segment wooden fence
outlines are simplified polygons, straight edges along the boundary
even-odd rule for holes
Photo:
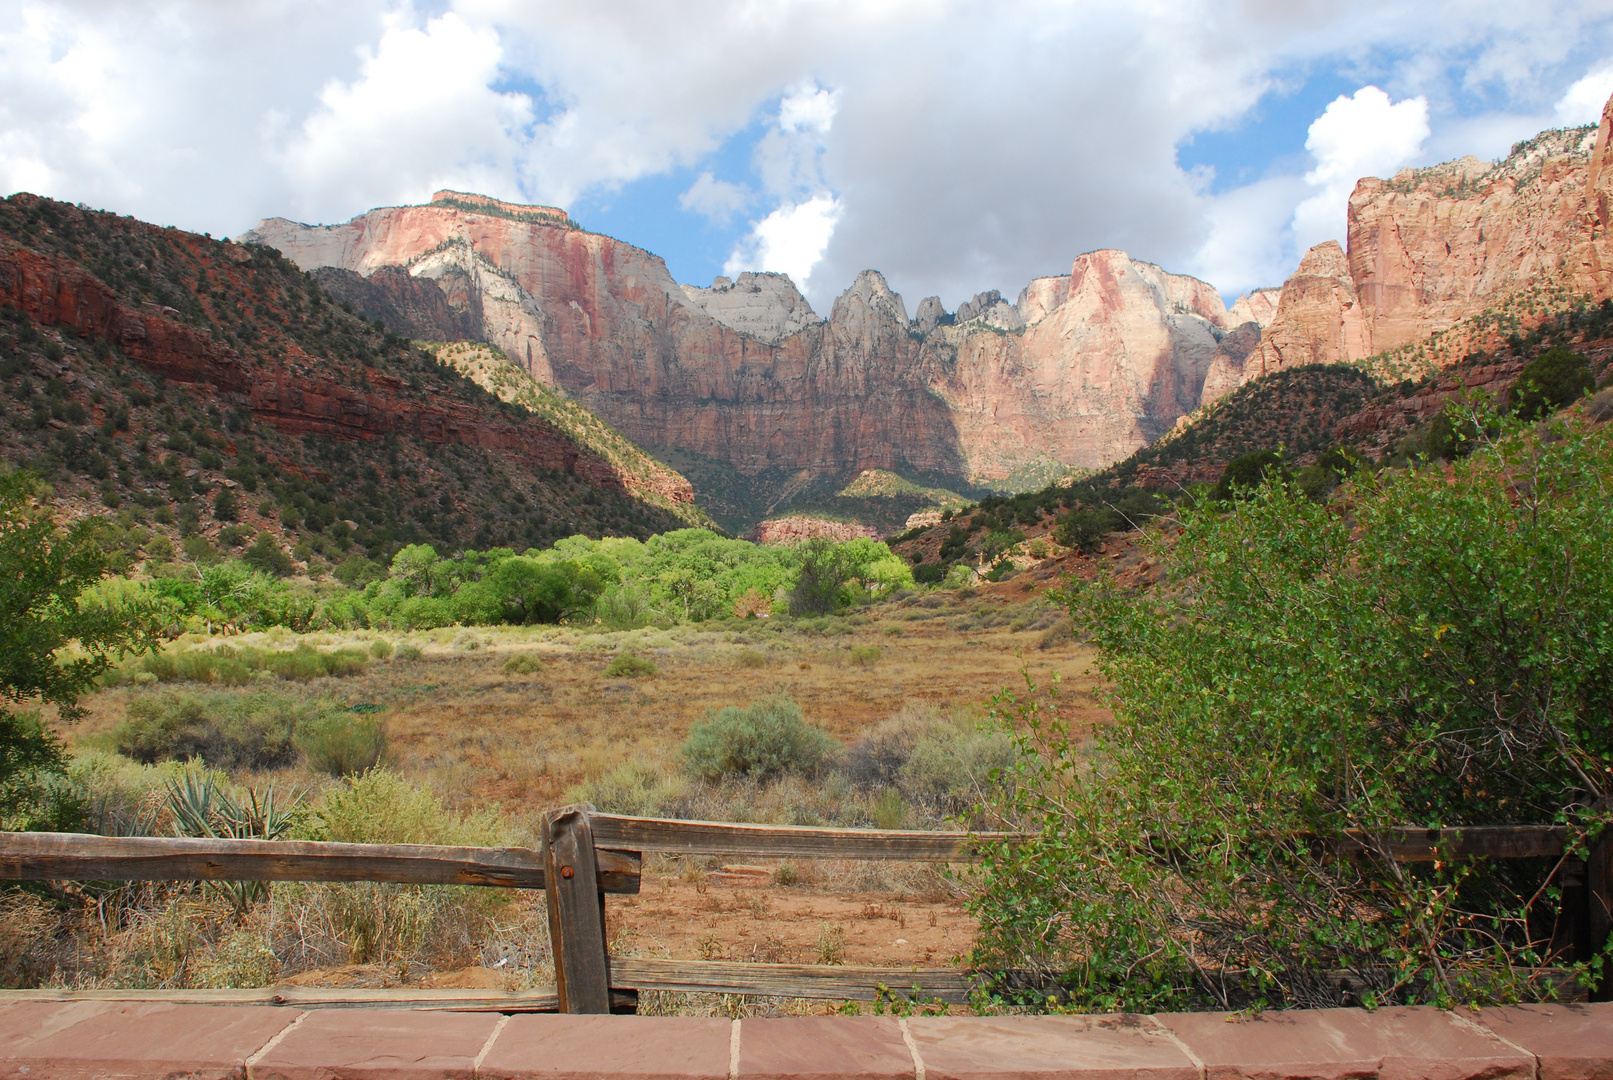
[[[78,835],[42,833],[0,833],[0,880],[155,881],[167,880],[366,881],[545,889],[556,978],[555,992],[315,990],[311,988],[221,991],[99,991],[93,996],[115,999],[171,999],[338,1006],[349,1005],[588,1013],[633,1010],[638,990],[735,993],[830,999],[869,999],[889,991],[955,1003],[967,1002],[979,976],[955,969],[763,964],[609,957],[605,931],[604,896],[639,892],[643,852],[787,858],[964,863],[978,861],[978,845],[1012,838],[1011,834],[788,827],[639,818],[596,813],[588,806],[569,806],[544,815],[541,850]],[[1556,879],[1564,894],[1554,946],[1566,956],[1588,958],[1607,941],[1613,900],[1613,829],[1592,845],[1588,860],[1563,859],[1566,831],[1553,826],[1503,826],[1437,830],[1402,828],[1378,835],[1345,834],[1345,852],[1371,849],[1405,862],[1467,857],[1560,859]],[[55,999],[68,991],[27,991],[29,997]]]

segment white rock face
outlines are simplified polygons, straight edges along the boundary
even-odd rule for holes
[[[734,281],[721,277],[716,278],[711,289],[682,284],[682,291],[693,305],[721,324],[771,344],[777,344],[795,333],[823,322],[814,312],[787,275],[780,273],[760,273],[744,272]]]
[[[923,299],[916,310],[915,319],[919,332],[926,335],[937,328],[945,317],[946,313],[943,303],[938,296],[931,296]]]
[[[410,275],[436,281],[454,307],[468,307],[479,317],[487,342],[499,348],[545,385],[558,386],[544,343],[544,312],[536,300],[509,274],[497,269],[466,242],[450,244],[423,256],[409,266]]]
[[[1070,280],[1068,275],[1035,278],[1021,292],[1016,306],[1026,325],[1034,325],[1069,298]]]

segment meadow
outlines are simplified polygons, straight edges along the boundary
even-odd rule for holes
[[[1091,654],[1069,636],[1067,616],[1033,592],[1004,585],[957,591],[909,591],[831,616],[728,618],[612,632],[598,625],[456,626],[408,631],[185,633],[156,656],[128,660],[82,703],[86,716],[67,728],[72,780],[87,795],[89,823],[98,831],[176,832],[174,790],[201,775],[241,803],[269,792],[296,807],[288,835],[384,842],[535,843],[542,810],[584,800],[604,811],[781,823],[924,828],[968,824],[982,785],[1011,752],[1003,736],[986,731],[993,695],[1024,680],[1061,681],[1063,712],[1080,728],[1108,718],[1092,696]],[[92,887],[10,898],[0,955],[9,982],[72,986],[325,985],[537,986],[552,981],[542,896],[394,886],[276,886],[266,901],[242,907],[216,886]],[[932,868],[830,861],[733,865],[714,858],[650,858],[641,896],[609,898],[609,930],[618,955],[819,963],[951,964],[970,954],[974,932],[961,879]],[[792,704],[804,726],[827,735],[825,756],[776,770],[699,769],[686,754],[692,731],[715,716],[781,700]],[[648,1010],[804,1010],[808,1004],[656,994]],[[330,727],[373,733],[356,758],[330,750]]]

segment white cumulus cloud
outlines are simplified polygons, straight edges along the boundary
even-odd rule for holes
[[[1613,61],[1608,61],[1571,85],[1560,100],[1555,104],[1554,111],[1557,121],[1564,126],[1575,126],[1599,122],[1604,106],[1613,94]]]
[[[751,233],[735,250],[725,265],[724,274],[731,277],[748,269],[785,273],[800,287],[804,288],[830,241],[841,212],[840,203],[830,195],[819,195],[798,204],[785,204],[755,224]]]
[[[1357,180],[1364,176],[1389,176],[1416,158],[1430,134],[1428,100],[1420,96],[1393,103],[1386,92],[1369,84],[1348,97],[1341,95],[1311,124],[1305,146],[1317,163],[1304,177],[1316,192],[1297,206],[1292,217],[1295,239],[1303,249],[1328,239],[1346,240],[1346,202]]]
[[[502,53],[497,33],[489,27],[473,27],[451,11],[417,28],[397,19],[384,31],[374,52],[363,51],[358,77],[350,81],[331,80],[320,90],[319,107],[308,116],[283,152],[280,163],[303,198],[317,205],[334,197],[350,203],[423,200],[438,186],[468,188],[492,195],[517,196],[510,180],[522,130],[533,121],[532,101],[525,93],[499,92],[490,85],[498,78]]]

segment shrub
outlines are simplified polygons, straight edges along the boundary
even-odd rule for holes
[[[394,651],[393,646],[388,640],[378,638],[370,645],[369,652],[372,657],[379,660],[385,660],[392,656]]]
[[[863,667],[871,667],[880,660],[883,651],[876,645],[853,645],[849,652],[850,658],[853,663]]]
[[[135,698],[128,706],[125,721],[116,730],[113,738],[120,753],[143,763],[200,758],[216,769],[273,768],[289,765],[295,758],[294,733],[299,724],[317,720],[336,709],[330,702],[309,702],[272,692],[243,693],[217,692],[202,695],[169,691]]]
[[[604,670],[604,676],[612,678],[632,678],[658,674],[658,667],[649,659],[632,652],[623,652],[612,659]]]
[[[330,927],[348,955],[335,957],[315,954],[314,963],[396,963],[418,958],[422,952],[461,954],[470,952],[472,943],[486,939],[491,913],[507,898],[493,894],[501,891],[459,886],[416,886],[382,883],[277,885],[276,901],[309,912]],[[491,813],[463,817],[453,814],[430,790],[382,767],[348,778],[328,793],[312,815],[305,833],[307,839],[352,843],[431,844],[458,846],[496,846],[510,842],[505,825]]]
[[[921,563],[913,568],[913,578],[917,584],[937,584],[947,576],[948,567],[945,563],[936,563]]]
[[[239,547],[254,535],[251,529],[247,526],[239,524],[225,526],[219,530],[217,539],[220,544],[229,548]]]
[[[377,715],[356,715],[352,712],[329,710],[306,719],[297,726],[293,743],[303,754],[311,768],[339,777],[360,774],[380,764],[385,756],[387,742],[384,721]]]
[[[729,706],[713,713],[694,725],[681,750],[684,765],[694,776],[711,781],[739,775],[758,781],[788,773],[812,775],[828,763],[837,744],[824,730],[807,724],[797,703],[785,696],[776,696],[745,707]]]
[[[262,530],[241,557],[245,562],[256,569],[276,577],[285,577],[294,573],[295,567],[290,557],[271,533]]]
[[[1222,501],[1244,497],[1273,477],[1286,478],[1287,474],[1281,455],[1271,450],[1262,450],[1244,454],[1233,459],[1226,465],[1220,478],[1212,493],[1214,499]]]
[[[763,668],[769,664],[768,654],[754,649],[744,648],[735,653],[734,662],[737,667],[749,669]]]
[[[411,643],[404,642],[397,645],[394,652],[394,658],[398,661],[410,662],[422,659],[423,653],[419,647]]]
[[[506,659],[502,666],[503,673],[507,675],[530,675],[540,673],[543,669],[542,661],[537,655],[530,653],[517,653]]]
[[[686,780],[668,771],[637,760],[620,765],[568,792],[566,797],[569,802],[587,802],[602,812],[638,816],[664,816],[685,795],[688,785]]]
[[[1376,839],[1395,827],[1563,822],[1575,846],[1610,825],[1599,806],[1613,758],[1613,507],[1605,493],[1613,467],[1613,430],[1560,421],[1544,432],[1498,426],[1500,440],[1443,470],[1412,470],[1357,482],[1346,506],[1318,505],[1277,484],[1230,508],[1189,507],[1175,543],[1158,551],[1181,591],[1126,592],[1109,579],[1071,586],[1064,597],[1073,620],[1096,644],[1116,717],[1088,748],[1038,694],[1003,700],[1023,750],[1015,794],[994,809],[1038,831],[1032,842],[991,852],[985,887],[971,905],[982,921],[975,962],[981,968],[1035,965],[1080,1008],[1146,1009],[1338,1004],[1337,970],[1353,971],[1363,1003],[1490,1001],[1554,996],[1551,907],[1531,910],[1553,861],[1452,859],[1400,865]],[[1328,858],[1348,829],[1369,840],[1359,859]],[[1572,969],[1589,984],[1607,976],[1583,962]]]
[[[213,510],[215,519],[222,522],[231,522],[236,521],[239,515],[239,502],[234,492],[230,487],[224,486],[219,489],[214,500]]]
[[[1559,345],[1548,349],[1524,366],[1509,393],[1509,399],[1516,415],[1525,420],[1534,420],[1574,402],[1594,387],[1594,378],[1585,356]]]

